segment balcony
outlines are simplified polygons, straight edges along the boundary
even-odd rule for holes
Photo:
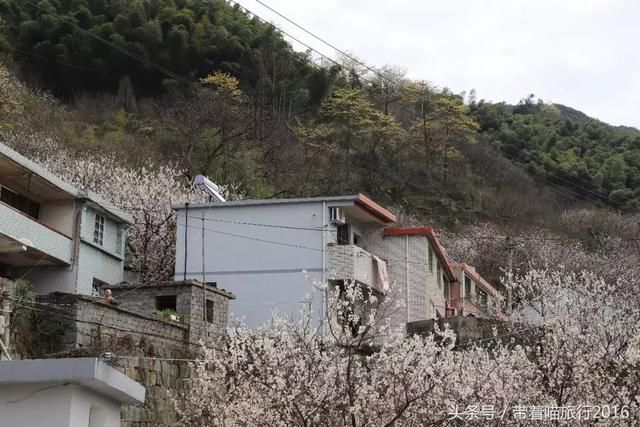
[[[328,258],[327,271],[329,280],[351,280],[375,288],[379,287],[378,270],[376,262],[372,255],[363,249],[355,245],[329,245],[327,249]]]
[[[3,203],[0,203],[0,264],[4,264],[19,267],[39,265],[70,265],[73,247],[72,239],[42,224],[23,213]]]

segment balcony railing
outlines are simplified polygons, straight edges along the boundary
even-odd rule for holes
[[[376,262],[370,253],[355,245],[331,245],[327,247],[328,258],[327,271],[329,280],[352,280],[371,287],[377,287],[378,273]]]
[[[42,256],[48,256],[57,260],[62,263],[67,264],[71,264],[72,248],[73,248],[72,239],[40,223],[17,210],[3,203],[0,203],[0,237],[4,236],[17,244],[22,244],[26,246],[28,251],[35,251],[41,253]]]

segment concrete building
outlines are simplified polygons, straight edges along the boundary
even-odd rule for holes
[[[450,267],[457,280],[451,290],[449,301],[449,308],[455,311],[451,314],[461,316],[471,316],[485,318],[495,318],[499,313],[500,296],[496,289],[492,286],[477,272],[475,268],[465,263],[450,263]]]
[[[484,306],[497,296],[494,289],[466,264],[454,264],[440,243],[434,230],[429,227],[404,228],[391,226],[397,219],[391,212],[361,194],[351,196],[301,199],[249,200],[176,206],[178,217],[175,279],[214,282],[234,293],[238,299],[231,303],[231,313],[244,318],[251,327],[270,321],[273,309],[294,317],[299,313],[306,296],[315,295],[313,283],[326,283],[337,286],[346,281],[354,281],[386,296],[384,315],[391,318],[393,327],[405,330],[406,323],[462,315],[484,316],[478,301]],[[473,298],[468,293],[466,305],[461,303],[459,280],[463,280],[471,278]],[[313,300],[315,313],[321,315],[326,308],[321,295]],[[393,292],[386,294],[381,276],[387,276],[387,284],[393,286]]]
[[[289,315],[298,316],[306,297],[314,295],[314,283],[350,280],[374,288],[379,286],[378,265],[375,255],[367,251],[367,238],[375,229],[381,233],[384,227],[397,221],[395,215],[362,194],[350,196],[295,199],[249,200],[177,206],[177,238],[175,280],[198,280],[215,283],[237,295],[237,300],[231,303],[231,313],[244,318],[249,325],[257,326],[270,321],[273,309]],[[322,297],[314,298],[314,311],[320,315],[324,309]]]
[[[0,362],[0,426],[35,426],[44,425],[60,427],[119,427],[121,423],[120,419],[121,405],[142,404],[145,399],[145,391],[144,387],[96,358],[74,358],[69,359],[50,359],[7,361]]]
[[[397,328],[404,329],[407,323],[430,319],[442,318],[447,316],[447,303],[451,289],[451,285],[456,279],[448,264],[448,259],[433,229],[429,227],[401,228],[396,227],[387,227],[368,236],[368,249],[377,254],[387,262],[392,285],[396,288],[396,293],[406,303],[394,310],[389,310],[392,314],[392,325]]]
[[[126,229],[133,221],[131,216],[107,203],[95,194],[75,188],[38,165],[0,143],[0,276],[11,278],[24,278],[32,283],[37,294],[60,291],[88,294],[96,293],[101,285],[121,282],[123,277],[124,251]]]

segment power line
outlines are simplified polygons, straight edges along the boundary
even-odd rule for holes
[[[229,2],[234,4],[241,8],[248,13],[254,16],[263,22],[270,25],[274,26],[279,31],[298,43],[305,47],[309,50],[314,52],[328,61],[341,68],[344,68],[343,65],[304,42],[300,40],[296,37],[287,32],[271,23],[267,20],[254,12],[245,7],[237,1],[233,0],[228,0]],[[360,74],[358,74],[359,77],[370,84],[374,85],[375,83]]]
[[[584,191],[593,193],[598,198],[594,199],[563,186],[558,185],[544,179],[534,174],[528,173],[531,177],[548,185],[556,187],[562,190],[573,194],[587,201],[599,204],[604,207],[611,209],[613,207],[603,202],[602,199],[609,201],[611,203],[615,203],[610,198],[575,184],[560,177],[555,176],[553,177],[561,180],[575,187]],[[514,160],[513,164],[519,165],[520,169],[524,170],[520,159],[505,152],[500,152],[510,159]],[[632,213],[618,207],[616,209],[624,213]]]
[[[386,76],[380,73],[376,70],[340,49],[284,15],[260,0],[255,1],[283,19],[334,50],[362,66],[380,77],[388,83],[391,83],[403,89],[406,89],[401,83],[393,81]],[[601,204],[608,208],[612,206],[602,203],[601,199],[605,199],[610,203],[614,203],[610,198],[597,193],[564,179],[561,177],[554,177],[584,191],[594,194],[599,199],[591,199],[570,190],[565,187],[555,186],[567,191],[568,191],[578,195],[590,201]],[[511,158],[519,162],[521,160],[505,152],[501,152],[502,154]],[[532,176],[549,185],[556,185],[554,184],[534,175]],[[619,207],[617,208],[625,213],[625,211]],[[615,203],[619,205],[621,203]]]
[[[314,38],[319,41],[338,52],[345,57],[365,68],[378,76],[386,82],[402,88],[402,84],[394,81],[370,66],[332,44],[323,39],[295,22],[281,13],[271,7],[260,0],[255,0],[258,3],[285,20]]]

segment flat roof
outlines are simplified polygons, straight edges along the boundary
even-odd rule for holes
[[[133,219],[131,215],[120,209],[108,203],[99,196],[93,192],[85,190],[80,190],[56,176],[45,168],[20,154],[2,143],[0,143],[0,156],[4,157],[20,167],[28,170],[33,174],[57,189],[77,199],[85,199],[94,203],[109,214],[128,224],[133,224]]]
[[[198,208],[205,208],[209,209],[237,207],[242,206],[254,206],[263,205],[286,204],[319,203],[324,202],[340,204],[347,204],[352,203],[358,207],[366,211],[384,222],[391,223],[398,221],[396,215],[363,194],[358,194],[354,195],[318,197],[301,198],[267,199],[248,199],[235,201],[221,202],[191,203],[187,204],[189,209]],[[187,208],[186,204],[172,205],[173,210],[183,210]]]
[[[348,195],[346,196],[314,197],[306,198],[291,198],[269,199],[248,199],[223,202],[213,202],[191,203],[187,204],[189,208],[219,208],[243,206],[265,205],[278,204],[295,204],[306,203],[329,202],[352,202],[358,200],[358,195]],[[171,207],[175,210],[179,210],[187,208],[184,204],[174,205]]]
[[[192,287],[201,288],[203,287],[202,282],[197,280],[183,280],[179,281],[171,281],[151,283],[142,285],[128,282],[127,281],[104,287],[114,291],[136,289],[140,290],[161,288],[184,287],[188,286]],[[213,285],[210,283],[205,283],[206,289],[211,292],[219,294],[233,300],[236,299],[235,295],[231,292]],[[113,296],[117,299],[117,294]]]
[[[84,386],[94,391],[112,398],[122,404],[136,404],[143,403],[145,399],[145,387],[97,358],[64,358],[62,359],[40,359],[4,361],[0,362],[0,384],[32,384],[36,383],[57,384],[71,383]]]

